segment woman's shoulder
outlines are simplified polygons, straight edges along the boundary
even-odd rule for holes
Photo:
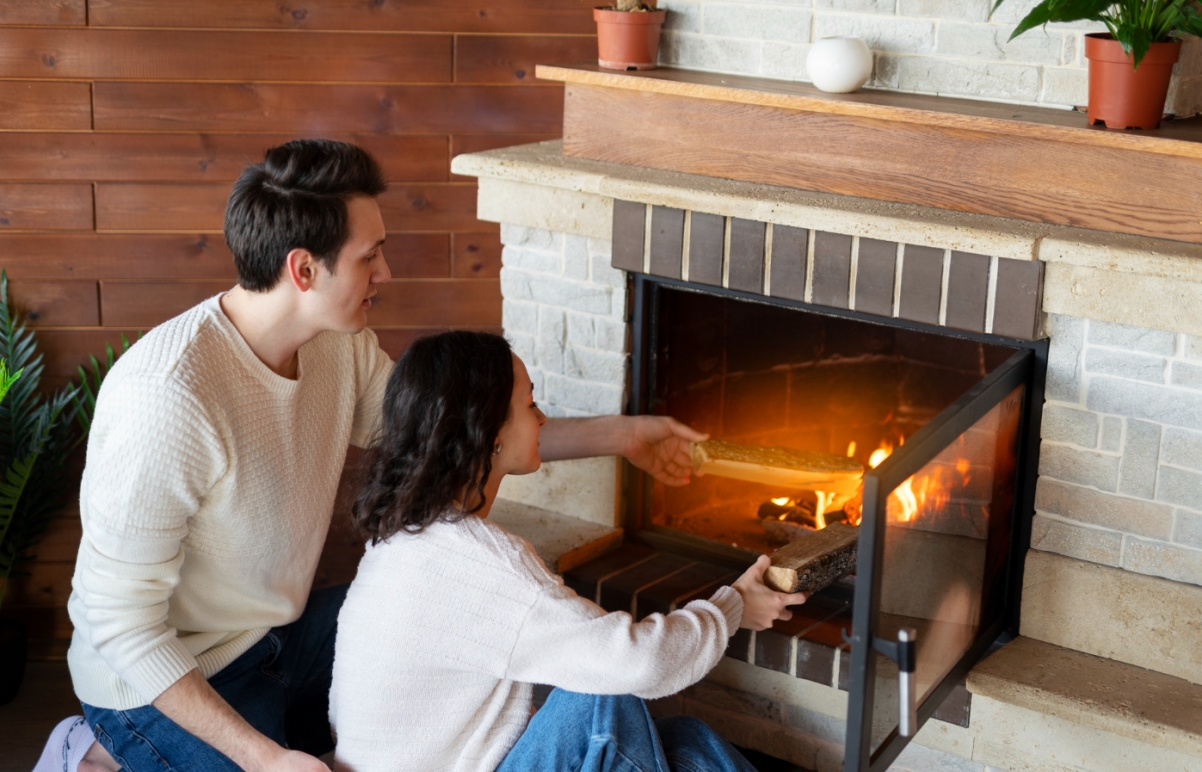
[[[455,522],[443,522],[436,524],[440,531],[470,547],[477,559],[530,585],[542,588],[560,583],[559,578],[552,574],[529,542],[487,519],[470,515]]]

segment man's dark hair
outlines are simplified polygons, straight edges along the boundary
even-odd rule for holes
[[[349,236],[346,200],[354,195],[378,196],[387,188],[379,163],[363,149],[347,143],[322,139],[298,139],[267,150],[264,163],[248,165],[234,185],[225,211],[224,230],[226,241],[233,254],[240,286],[251,291],[268,291],[278,283],[288,252],[299,247],[308,250],[332,273],[339,253]]]
[[[453,331],[416,340],[397,362],[389,379],[383,401],[383,419],[379,434],[363,461],[365,482],[352,508],[352,520],[359,533],[376,543],[402,531],[417,533],[437,521],[456,521],[483,508],[497,435],[509,417],[514,383],[514,365],[509,343],[497,334]]]

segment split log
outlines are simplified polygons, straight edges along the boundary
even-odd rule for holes
[[[841,523],[832,523],[828,527],[808,534],[777,550],[772,556],[772,564],[765,573],[765,583],[776,591],[814,593],[854,571],[857,553],[858,528]]]
[[[853,459],[831,454],[772,446],[751,446],[720,440],[710,440],[690,445],[690,454],[696,472],[771,485],[783,492],[806,490],[827,492],[836,495],[829,508],[839,508],[859,490],[864,472],[864,467]]]

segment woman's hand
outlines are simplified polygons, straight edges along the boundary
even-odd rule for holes
[[[789,620],[793,613],[786,607],[803,603],[808,599],[805,593],[782,593],[771,589],[764,582],[764,573],[771,564],[770,558],[763,554],[732,586],[742,597],[744,605],[742,620],[740,627],[756,631],[767,629],[777,620]]]
[[[689,443],[703,441],[709,437],[670,417],[662,416],[635,416],[626,418],[626,436],[622,454],[633,464],[666,485],[677,487],[687,484],[693,469],[689,451]]]

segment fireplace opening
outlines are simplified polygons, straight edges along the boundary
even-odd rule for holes
[[[847,770],[884,770],[1001,634],[1017,630],[1023,555],[1029,540],[1046,344],[891,320],[754,294],[641,275],[634,277],[631,413],[670,415],[724,442],[829,454],[844,459],[821,468],[842,470],[852,458],[863,472],[850,487],[834,475],[788,478],[817,480],[809,490],[794,490],[715,475],[696,477],[688,486],[671,488],[632,471],[625,482],[626,525],[634,539],[662,552],[735,570],[836,523],[855,527],[855,573],[813,595],[803,608],[799,624],[779,623],[773,631],[797,636],[796,652],[827,644],[839,652],[838,683],[848,690]],[[749,651],[771,663],[774,638],[758,634]]]
[[[775,446],[847,456],[872,469],[878,466],[926,424],[1016,352],[1014,348],[946,335],[684,290],[663,288],[658,293],[656,335],[650,351],[648,412],[672,416],[716,438],[755,446]],[[671,529],[740,549],[767,554],[812,530],[834,522],[860,523],[862,498],[834,491],[792,490],[704,475],[682,489],[653,484],[646,525]],[[893,519],[938,518],[946,529],[978,533],[984,526],[970,510],[979,505],[988,474],[981,464],[991,462],[967,442],[961,455],[955,452],[904,486],[889,501]]]

